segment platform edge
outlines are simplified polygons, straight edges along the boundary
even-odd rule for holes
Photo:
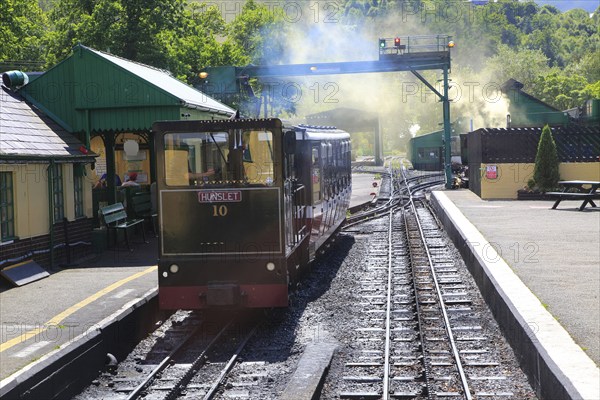
[[[522,368],[540,399],[568,398],[573,399],[596,399],[600,394],[600,370],[581,348],[577,346],[568,333],[543,306],[506,263],[501,259],[490,264],[489,257],[483,257],[481,251],[487,242],[483,236],[442,191],[434,191],[431,196],[431,204],[447,232],[462,256],[500,327],[517,356]],[[548,347],[549,338],[554,338],[554,342],[559,337],[561,349]],[[507,279],[511,280],[511,286],[508,290],[502,287],[498,282]],[[518,302],[523,299],[529,300],[526,306]],[[558,353],[569,354],[568,361],[563,357]],[[578,366],[571,365],[574,359],[578,361]],[[509,277],[505,279],[497,274],[501,273]],[[532,328],[532,320],[537,325]]]

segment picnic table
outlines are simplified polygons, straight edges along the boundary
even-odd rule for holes
[[[597,207],[593,200],[596,199],[600,199],[600,192],[597,191],[600,187],[600,181],[570,180],[565,181],[559,181],[558,184],[562,186],[563,190],[560,192],[547,192],[546,195],[557,198],[551,209],[556,209],[562,200],[582,200],[582,205],[578,208],[581,212],[589,204],[593,207]]]

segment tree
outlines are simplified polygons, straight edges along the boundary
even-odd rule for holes
[[[590,84],[585,87],[584,92],[587,97],[591,99],[600,99],[600,80],[599,80],[593,84]]]
[[[557,185],[560,178],[559,173],[559,163],[556,146],[550,129],[547,124],[543,129],[538,145],[535,163],[533,178],[536,186],[543,192],[554,189]]]
[[[276,8],[271,10],[265,5],[251,0],[247,0],[242,8],[242,12],[231,22],[227,28],[228,38],[236,45],[245,51],[242,51],[249,56],[249,62],[258,65],[264,65],[280,63],[284,54],[285,34],[286,34],[282,10]]]
[[[235,56],[236,65],[252,64],[259,65],[268,65],[279,64],[289,62],[285,58],[286,28],[283,11],[277,8],[271,9],[264,4],[251,0],[247,0],[242,8],[242,12],[226,27],[228,38],[223,45],[223,49],[228,51],[230,55]],[[267,85],[262,85],[259,80],[254,79],[249,82],[254,92],[260,98],[251,98],[239,106],[246,115],[255,115],[259,105],[259,101],[264,92],[268,94],[272,115],[278,115],[283,112],[295,113],[295,103],[286,99],[280,84],[275,90]]]
[[[44,55],[42,43],[48,33],[47,28],[48,24],[46,16],[36,2],[27,0],[1,0],[0,5],[0,70],[16,68],[27,70],[38,70],[44,59]]]
[[[539,75],[546,75],[549,71],[548,58],[539,50],[520,49],[522,50],[513,49],[506,45],[501,45],[498,49],[498,53],[488,60],[487,67],[492,76],[494,76],[498,83],[502,83],[511,78],[523,83],[525,88],[532,87]]]
[[[186,23],[185,0],[59,0],[50,13],[50,19],[54,24],[55,30],[49,42],[49,63],[52,64],[68,55],[75,44],[79,42],[85,45],[136,61],[162,68],[168,67],[170,63],[169,57],[162,40],[165,36],[172,37],[183,31]]]
[[[582,58],[582,60],[573,68],[575,72],[579,74],[584,76],[589,83],[600,81],[600,48],[595,51],[596,52],[591,52]]]
[[[565,110],[579,106],[588,98],[585,91],[587,84],[586,78],[576,74],[566,74],[558,71],[537,78],[533,87],[530,93],[541,100],[561,110]]]

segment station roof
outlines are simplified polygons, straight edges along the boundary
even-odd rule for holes
[[[18,160],[31,161],[45,161],[51,159],[75,162],[80,161],[91,162],[96,154],[80,150],[83,144],[44,114],[27,102],[18,94],[2,85],[0,93],[0,163]]]
[[[66,130],[70,132],[129,132],[150,131],[152,124],[160,120],[180,120],[184,116],[189,119],[227,119],[236,112],[233,109],[176,79],[166,71],[128,60],[81,45],[76,45],[71,55],[23,87],[18,90],[26,99],[43,111]]]
[[[107,53],[91,49],[86,47],[87,50],[97,55],[118,66],[159,89],[179,99],[183,107],[204,109],[209,112],[220,113],[231,115],[236,111],[190,86],[176,79],[167,71],[156,68],[143,64],[124,59]]]
[[[477,146],[481,154],[480,156],[483,162],[498,163],[531,163],[535,162],[539,140],[543,129],[542,127],[531,127],[527,128],[482,128],[469,133],[468,141],[474,140],[481,143]],[[586,126],[571,125],[550,127],[556,146],[560,162],[596,162],[600,153],[600,126]],[[478,158],[469,154],[469,158],[474,160]],[[469,144],[469,153],[471,153],[471,148],[476,149]]]

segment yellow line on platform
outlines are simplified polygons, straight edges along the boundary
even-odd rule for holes
[[[54,317],[43,325],[42,327],[34,329],[24,333],[19,336],[0,344],[0,353],[37,335],[45,331],[50,327],[57,325],[69,316],[89,304],[101,297],[113,291],[123,285],[133,280],[156,270],[157,266],[156,265],[116,282],[92,295],[67,309]]]

